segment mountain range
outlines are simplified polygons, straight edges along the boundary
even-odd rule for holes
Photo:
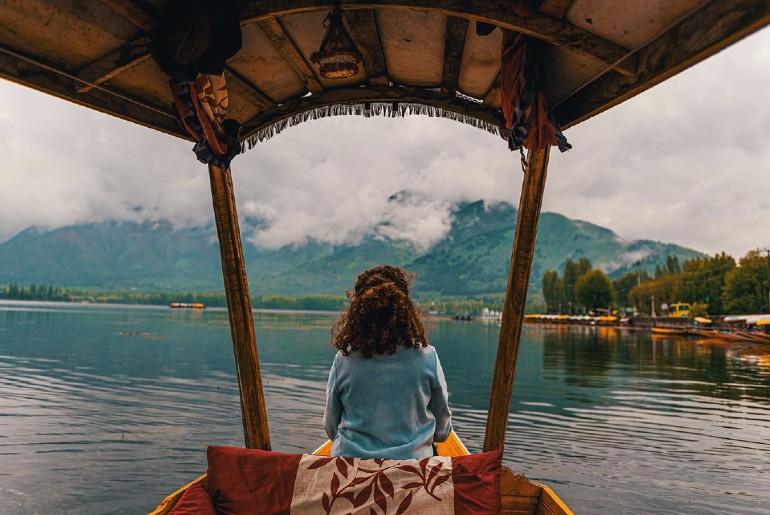
[[[517,211],[514,206],[503,202],[491,205],[478,201],[454,206],[451,228],[444,238],[427,250],[419,251],[405,241],[390,240],[376,232],[356,244],[333,245],[312,241],[301,246],[287,246],[276,249],[259,249],[244,240],[243,248],[252,294],[275,295],[344,294],[359,272],[370,266],[382,263],[399,265],[418,274],[414,287],[418,296],[440,295],[461,297],[505,292]],[[192,292],[219,291],[223,289],[215,227],[176,228],[168,221],[138,223],[110,221],[75,225],[49,230],[30,228],[0,244],[0,283],[42,284],[85,289]],[[585,257],[612,277],[617,277],[639,266],[648,270],[664,264],[668,255],[675,255],[682,261],[704,255],[699,252],[676,245],[646,240],[626,241],[608,229],[553,213],[541,213],[529,293],[538,293],[544,271],[560,270],[566,260]],[[244,235],[253,228],[254,221],[241,220]]]

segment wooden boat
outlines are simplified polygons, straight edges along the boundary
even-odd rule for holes
[[[687,336],[688,332],[687,328],[661,327],[650,327],[651,331],[654,335],[677,336]]]
[[[738,331],[713,329],[703,329],[691,334],[703,340],[715,340],[716,342],[729,343],[746,343],[757,342],[759,341],[742,334]]]
[[[178,303],[170,303],[169,306],[170,308],[179,309],[205,309],[206,306],[202,303]]]
[[[754,331],[736,331],[736,334],[750,341],[761,343],[770,343],[770,335],[766,333],[762,332]]]
[[[770,23],[770,4],[765,0],[673,0],[666,2],[628,2],[620,16],[613,0],[582,2],[564,0],[501,2],[494,0],[390,0],[371,2],[352,0],[240,0],[239,27],[243,35],[243,50],[224,64],[229,100],[228,115],[243,127],[237,141],[228,140],[228,148],[249,147],[303,121],[333,115],[424,115],[444,117],[482,128],[505,138],[509,135],[501,91],[512,84],[501,71],[503,34],[496,27],[530,38],[550,79],[542,92],[551,102],[555,116],[565,129],[615,106],[695,64]],[[0,3],[0,77],[180,138],[201,140],[187,124],[182,130],[171,106],[180,107],[168,87],[167,77],[151,58],[152,37],[162,20],[177,19],[192,2],[117,0],[62,2],[54,0],[22,0]],[[209,161],[209,174],[235,358],[246,448],[271,448],[253,320],[229,161]],[[498,449],[505,441],[515,368],[551,147],[534,144],[522,162],[524,174],[511,255],[483,449]],[[505,474],[503,497],[512,496],[505,513],[571,513],[547,487]],[[324,71],[313,64],[327,28],[323,21],[336,5],[339,23],[348,30],[348,67]],[[162,14],[162,9],[175,5],[180,11]]]

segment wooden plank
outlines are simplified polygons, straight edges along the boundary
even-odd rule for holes
[[[108,114],[179,137],[185,137],[181,132],[175,118],[167,107],[154,105],[132,97],[125,93],[101,85],[86,94],[77,94],[78,90],[85,85],[84,81],[75,75],[62,70],[54,65],[46,63],[10,48],[0,46],[0,76],[12,81],[98,111]]]
[[[469,455],[469,452],[463,443],[454,431],[451,431],[449,436],[446,441],[437,444],[437,451],[440,456],[464,456]]]
[[[558,20],[546,15],[540,15],[527,17],[521,16],[500,7],[497,0],[475,0],[471,2],[459,0],[340,0],[340,4],[346,11],[383,8],[409,10],[418,9],[453,17],[457,17],[489,23],[526,34],[603,62],[623,75],[632,76],[636,71],[635,61],[627,59],[629,50],[588,31],[562,20]],[[241,5],[242,22],[258,22],[288,15],[329,9],[329,0],[246,0]]]
[[[319,447],[315,450],[314,450],[312,454],[324,456],[330,456],[331,454],[332,441],[330,440],[326,440],[326,442]]]
[[[564,19],[569,8],[573,1],[574,0],[544,0],[540,7],[539,11],[558,20]]]
[[[501,473],[501,491],[506,495],[512,495],[539,498],[543,487],[530,481],[522,474],[516,475],[509,468],[504,466]]]
[[[538,505],[538,497],[503,496],[501,499],[501,514],[510,515],[515,515],[524,514],[531,515],[535,513]]]
[[[447,25],[445,39],[443,72],[442,77],[442,92],[454,95],[456,93],[462,60],[468,26],[468,19],[449,17],[447,20]]]
[[[307,88],[311,93],[315,94],[323,91],[323,87],[311,67],[305,60],[298,48],[291,40],[281,24],[280,21],[274,18],[269,18],[258,22],[258,24],[268,37],[272,44],[284,59],[292,68],[301,80],[305,83]]]
[[[499,72],[489,90],[485,95],[483,100],[483,104],[494,108],[498,108],[501,104],[501,86],[500,75]]]
[[[238,72],[228,65],[226,65],[225,68],[228,77],[232,80],[241,84],[245,93],[248,102],[262,109],[266,109],[275,104],[275,101],[267,96],[262,90],[245,78]]]
[[[527,514],[532,515],[535,511],[540,496],[541,488],[530,481],[522,475],[514,475],[512,471],[507,467],[502,467],[501,474],[501,513],[508,515],[513,514]]]
[[[116,75],[141,63],[151,58],[150,51],[150,37],[141,37],[108,53],[77,71],[77,76],[84,81],[85,85],[78,89],[78,93],[85,93],[93,89],[96,85],[103,84]]]
[[[716,0],[706,4],[698,11],[679,23],[634,54],[639,63],[639,74],[635,77],[619,77],[614,74],[602,74],[573,95],[554,104],[554,112],[565,128],[581,122],[634,96],[667,79],[770,23],[770,3],[766,0]]]
[[[384,87],[389,85],[387,67],[376,18],[373,10],[353,10],[345,12],[346,27],[363,57],[363,62],[369,86]]]
[[[438,92],[427,89],[402,87],[370,88],[340,88],[290,101],[260,113],[243,126],[242,138],[246,139],[257,132],[277,122],[289,119],[315,109],[338,104],[358,105],[367,103],[392,102],[410,104],[420,104],[436,107],[454,113],[474,118],[497,128],[503,138],[507,138],[508,134],[503,116],[500,110],[458,97],[448,97]]]
[[[495,450],[504,444],[521,332],[523,321],[526,298],[546,178],[550,146],[545,149],[530,151],[525,175],[522,187],[514,238],[512,254],[504,304],[487,421],[484,445],[484,451]]]
[[[253,319],[237,214],[230,168],[223,170],[209,164],[209,172],[213,204],[219,242],[224,282],[241,404],[246,448],[270,449],[270,439]]]
[[[550,488],[545,485],[541,485],[542,489],[538,501],[536,513],[540,513],[550,515],[573,515],[572,511]]]
[[[126,20],[148,33],[152,32],[156,27],[159,13],[155,7],[147,1],[137,0],[99,0],[104,4],[110,7],[116,12],[123,16]]]
[[[463,456],[469,454],[468,450],[459,438],[454,431],[452,431],[446,441],[438,444],[438,454],[442,456]],[[313,454],[326,456],[330,456],[332,444],[331,440],[328,440],[314,451]]]

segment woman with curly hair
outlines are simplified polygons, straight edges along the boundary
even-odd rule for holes
[[[358,276],[353,291],[347,293],[351,302],[332,329],[332,344],[337,349],[327,385],[327,400],[323,426],[332,443],[332,456],[397,459],[422,458],[433,455],[433,442],[445,441],[451,431],[451,413],[448,407],[448,394],[443,371],[434,347],[428,345],[420,313],[409,295],[410,277],[403,269],[387,265],[382,265],[367,270]]]

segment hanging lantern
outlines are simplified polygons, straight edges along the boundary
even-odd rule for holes
[[[358,66],[362,59],[362,55],[357,49],[351,37],[344,26],[340,7],[336,6],[329,14],[323,23],[326,31],[319,50],[310,56],[310,61],[319,66],[321,77],[329,79],[343,79],[355,75],[358,71]]]

